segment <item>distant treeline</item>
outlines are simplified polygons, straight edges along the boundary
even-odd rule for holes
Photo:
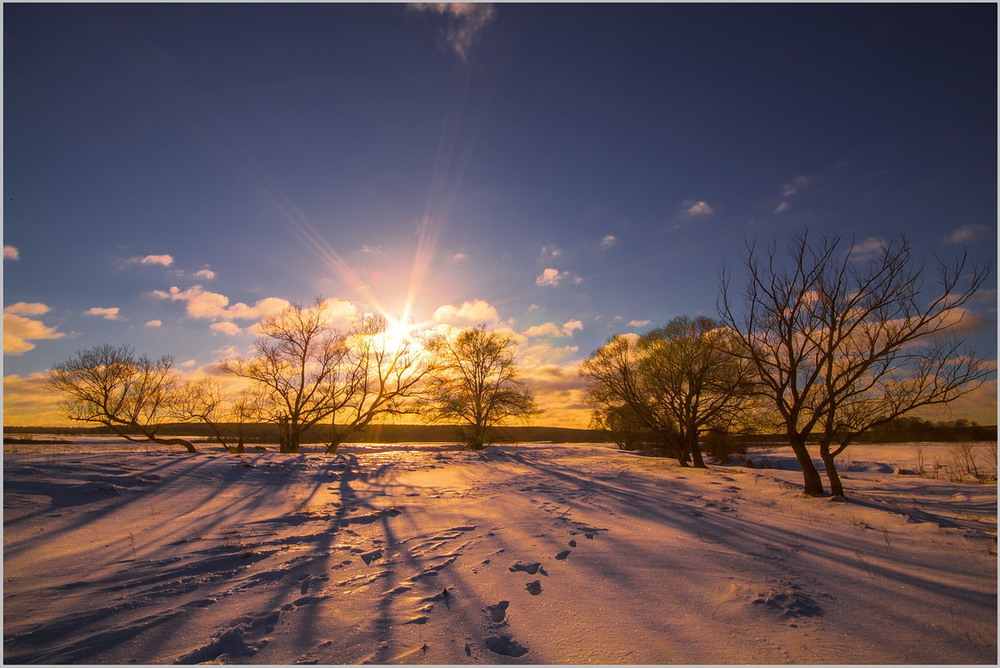
[[[943,442],[997,441],[997,426],[982,426],[967,420],[943,421],[935,422],[913,417],[901,417],[875,428],[859,437],[855,442],[872,443],[892,443],[918,441]],[[462,441],[464,436],[463,427],[449,425],[370,425],[344,442],[356,443],[441,442]],[[605,432],[598,430],[535,426],[512,426],[497,429],[497,442],[611,442],[611,438]],[[110,429],[99,428],[49,427],[4,427],[4,434],[115,435]],[[276,443],[278,438],[278,427],[273,424],[242,425],[248,443]],[[205,424],[174,424],[165,426],[157,433],[212,438],[212,430]],[[782,434],[738,435],[735,440],[751,445],[756,443],[776,445],[788,442]],[[329,439],[329,425],[319,425],[305,435],[303,443],[326,443]],[[236,428],[233,424],[229,433],[235,432]]]
[[[459,442],[465,439],[463,427],[448,425],[370,425],[347,439],[347,443],[449,442]],[[595,430],[537,426],[511,426],[496,429],[496,442],[609,442],[610,438],[603,432]],[[112,430],[104,428],[42,427],[4,427],[4,434],[16,434],[115,435]],[[190,436],[212,438],[214,433],[207,424],[190,423],[165,425],[156,431],[159,436]],[[240,425],[247,443],[276,443],[278,439],[278,426],[274,424]],[[330,439],[330,425],[318,425],[304,435],[302,443],[327,443]],[[229,433],[236,433],[237,425],[223,425]]]

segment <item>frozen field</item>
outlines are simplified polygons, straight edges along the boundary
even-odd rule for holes
[[[849,503],[803,498],[790,450],[764,453],[775,469],[712,466],[710,471],[679,468],[674,460],[643,457],[602,444],[503,445],[476,454],[445,445],[344,446],[338,455],[227,454],[207,448],[201,455],[95,442],[78,446],[7,446],[4,458],[4,658],[7,663],[157,663],[702,664],[760,663],[853,664],[994,664],[997,660],[996,485],[952,482],[944,471],[952,451],[943,444],[852,446],[841,459]],[[895,473],[921,464],[941,466],[937,480]]]

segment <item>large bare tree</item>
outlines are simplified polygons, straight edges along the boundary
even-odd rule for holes
[[[634,335],[613,337],[581,365],[581,374],[587,381],[589,399],[595,407],[596,421],[612,427],[619,423],[639,425],[684,466],[705,467],[699,443],[699,436],[708,429],[727,431],[740,421],[750,393],[750,367],[730,352],[729,333],[710,318],[681,316],[640,337]]]
[[[536,412],[532,393],[519,379],[519,370],[515,362],[515,342],[510,335],[486,329],[483,325],[462,330],[456,335],[442,338],[435,344],[436,368],[429,387],[430,418],[440,421],[457,421],[470,427],[472,431],[467,440],[470,448],[481,449],[489,443],[493,428],[508,420],[525,419]]]
[[[730,296],[728,272],[723,273],[719,309],[722,320],[739,340],[738,354],[755,368],[760,389],[780,415],[791,446],[802,468],[805,495],[823,495],[823,482],[806,447],[806,439],[817,437],[833,495],[844,495],[834,460],[856,435],[919,407],[951,401],[979,385],[990,373],[961,336],[954,336],[966,315],[965,306],[987,278],[988,270],[967,266],[965,255],[950,263],[938,262],[935,285],[928,290],[925,266],[914,258],[905,236],[883,243],[874,257],[860,257],[852,248],[844,250],[840,236],[823,236],[814,242],[805,232],[791,243],[787,265],[780,262],[772,245],[762,259],[752,243],[745,261],[749,280],[743,294],[743,310],[738,312]]]
[[[331,437],[327,449],[328,454],[335,452],[339,444],[380,417],[401,415],[420,411],[416,399],[423,393],[425,380],[434,368],[433,356],[425,346],[431,342],[419,340],[411,334],[391,332],[386,318],[381,315],[368,315],[352,330],[345,342],[347,353],[338,372],[334,411],[331,418]]]
[[[309,308],[294,304],[262,322],[259,328],[263,336],[255,342],[256,356],[226,361],[222,369],[255,382],[259,394],[253,410],[279,426],[279,448],[281,452],[298,452],[302,436],[318,424],[330,420],[330,439],[326,451],[333,454],[343,440],[381,417],[415,411],[413,400],[430,368],[429,358],[419,343],[405,336],[401,338],[389,335],[386,318],[380,315],[369,315],[345,332],[335,328],[327,301],[319,300]]]
[[[318,423],[330,417],[337,407],[337,373],[348,354],[344,336],[335,329],[329,307],[324,301],[318,300],[310,307],[292,304],[280,312],[265,319],[258,327],[262,336],[255,341],[255,356],[225,361],[222,366],[223,370],[255,382],[267,397],[270,408],[267,418],[279,426],[279,451],[290,453],[298,452],[302,435]]]
[[[121,437],[133,442],[151,442],[163,445],[181,445],[189,452],[196,452],[194,445],[185,439],[160,437],[156,434],[173,416],[172,409],[177,399],[178,383],[172,367],[172,360],[168,355],[155,360],[142,356],[137,356],[131,347],[106,344],[80,351],[71,359],[51,368],[48,381],[51,387],[65,396],[64,406],[70,419],[81,422],[98,424],[108,427]]]

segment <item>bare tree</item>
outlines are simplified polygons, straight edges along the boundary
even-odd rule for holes
[[[234,392],[226,392],[217,380],[204,379],[181,385],[171,408],[171,415],[181,422],[201,422],[208,426],[214,437],[229,453],[245,453],[245,443],[249,426],[260,420],[267,413],[265,409],[266,399],[257,388],[244,389]]]
[[[844,495],[834,459],[856,435],[922,406],[949,402],[976,387],[990,373],[972,351],[962,351],[965,342],[960,338],[945,342],[944,335],[955,330],[965,313],[964,307],[987,278],[988,270],[966,266],[965,256],[950,264],[939,263],[936,285],[930,298],[925,297],[923,264],[915,261],[905,237],[883,244],[875,259],[858,258],[851,250],[839,254],[840,236],[824,236],[814,245],[804,233],[791,245],[789,269],[780,267],[772,246],[762,262],[751,243],[746,261],[750,280],[743,294],[745,310],[738,316],[729,298],[729,275],[723,272],[719,310],[723,321],[737,336],[739,355],[754,367],[762,390],[781,416],[787,436],[803,472],[805,495],[823,495],[823,483],[806,447],[806,439],[816,434],[833,494]]]
[[[648,388],[642,364],[643,353],[639,344],[640,338],[636,335],[617,335],[612,337],[583,363],[580,373],[587,381],[587,399],[595,408],[594,423],[602,426],[613,435],[620,430],[623,439],[643,444],[650,443],[660,450],[677,458],[682,466],[687,466],[691,458],[685,456],[678,426],[662,405],[656,402]]]
[[[488,331],[482,326],[463,330],[456,335],[439,340],[434,349],[437,367],[431,380],[428,394],[431,410],[430,417],[439,421],[457,420],[473,429],[467,443],[471,449],[481,449],[490,442],[492,429],[510,419],[525,419],[535,413],[534,397],[518,378],[519,371],[514,361],[515,343],[512,337],[495,331]]]
[[[665,327],[653,330],[639,339],[639,346],[642,356],[639,367],[652,402],[668,415],[672,423],[676,424],[681,447],[685,458],[689,456],[695,467],[705,468],[698,437],[708,429],[728,433],[742,418],[751,389],[751,367],[732,353],[729,340],[731,334],[712,319],[702,316],[691,319],[682,315],[671,320]]]
[[[381,416],[400,415],[420,411],[416,400],[422,391],[423,382],[433,370],[433,358],[421,342],[408,335],[398,339],[389,335],[386,317],[379,315],[372,315],[365,318],[348,336],[345,344],[347,352],[338,372],[339,378],[331,421],[331,439],[327,449],[328,454],[335,452],[340,443]]]
[[[123,438],[133,442],[151,442],[163,445],[181,445],[189,452],[198,452],[193,444],[183,438],[164,438],[157,435],[164,423],[172,417],[171,409],[175,401],[178,384],[172,368],[172,360],[168,355],[153,361],[145,356],[137,357],[131,347],[105,344],[81,351],[68,361],[54,366],[49,373],[49,386],[65,395],[65,407],[69,418],[77,421],[104,425]]]
[[[369,315],[345,333],[335,328],[326,302],[318,299],[312,307],[306,308],[294,304],[260,324],[262,337],[255,342],[256,356],[224,362],[223,370],[256,382],[258,394],[250,404],[246,397],[242,409],[250,410],[279,426],[279,448],[281,452],[298,452],[302,435],[321,422],[330,420],[330,441],[325,449],[333,454],[343,440],[380,417],[415,411],[413,400],[430,368],[429,358],[418,343],[410,339],[394,340],[387,335],[387,320],[381,315]]]
[[[225,361],[222,366],[223,370],[257,383],[272,407],[267,418],[279,426],[279,451],[290,453],[298,452],[302,435],[319,422],[328,418],[337,407],[337,372],[348,353],[343,336],[333,328],[329,307],[321,299],[308,309],[295,304],[264,320],[258,327],[263,336],[255,342],[256,356]]]
[[[708,429],[727,432],[740,421],[750,393],[750,367],[730,352],[729,333],[707,317],[690,318],[682,316],[640,337],[630,336],[615,336],[582,365],[580,374],[588,379],[588,395],[601,419],[626,417],[633,422],[642,422],[649,433],[658,435],[660,441],[682,464],[705,468],[698,437]]]

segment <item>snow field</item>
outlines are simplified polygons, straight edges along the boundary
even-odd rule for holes
[[[86,452],[38,447],[4,454],[4,658],[10,663],[413,663],[458,664],[996,663],[996,487],[894,474],[912,463],[915,446],[852,446],[844,473],[849,502],[803,498],[790,453],[767,453],[782,469],[713,466],[707,471],[679,468],[674,460],[643,457],[601,444],[538,444],[494,446],[478,454],[439,446],[344,446],[338,455],[186,453],[95,444]]]

